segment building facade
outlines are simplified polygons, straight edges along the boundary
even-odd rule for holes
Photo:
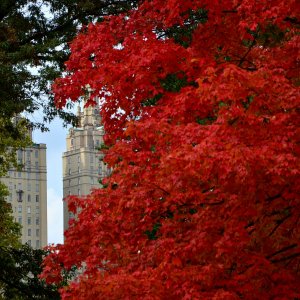
[[[8,187],[9,193],[7,200],[11,205],[16,222],[22,225],[22,233],[21,240],[23,244],[27,243],[37,250],[47,245],[47,181],[46,158],[46,144],[34,144],[30,147],[17,150],[17,156],[18,164],[23,166],[20,170],[15,168],[10,169],[6,177],[2,177],[1,181]]]
[[[103,162],[103,154],[99,149],[103,141],[104,130],[101,124],[101,120],[99,110],[94,107],[83,108],[83,112],[78,106],[77,116],[78,115],[80,121],[78,127],[74,128],[70,128],[66,140],[66,152],[63,153],[63,195],[64,199],[70,195],[76,195],[83,196],[89,194],[93,188],[100,188],[100,184],[99,181],[107,175],[108,171],[106,166]],[[68,210],[67,203],[65,200],[63,205],[64,213],[64,231],[68,228],[70,218],[74,217]]]

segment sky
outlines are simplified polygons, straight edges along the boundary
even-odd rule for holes
[[[63,243],[63,207],[62,196],[63,192],[62,171],[62,154],[66,149],[66,137],[68,130],[67,128],[63,127],[61,119],[56,118],[48,127],[51,131],[42,133],[36,129],[33,133],[33,141],[36,143],[45,143],[47,147],[47,212],[48,234],[48,244],[52,244]]]

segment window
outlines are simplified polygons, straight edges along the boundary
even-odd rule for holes
[[[68,174],[71,175],[71,169],[69,167]]]
[[[78,191],[78,195],[81,195],[81,192],[79,188]]]
[[[36,211],[38,214],[39,210],[39,206],[36,206]]]
[[[35,162],[35,168],[38,169],[39,167],[39,166],[38,162]]]
[[[29,182],[27,185],[27,190],[30,191],[31,191],[31,184]]]
[[[80,177],[78,177],[78,186],[80,183]]]
[[[22,158],[23,154],[22,156],[22,150],[18,150],[17,153],[17,159],[19,164],[23,163],[22,162]]]
[[[9,201],[12,201],[12,193],[10,193],[9,196]]]
[[[39,180],[40,176],[39,178],[39,173],[36,173],[36,180]]]
[[[29,193],[27,196],[27,201],[30,202],[31,202],[31,195]]]
[[[29,150],[26,151],[27,160],[30,160],[31,155],[31,151]]]
[[[94,161],[94,157],[91,153],[90,158],[90,163],[93,163]]]
[[[21,172],[18,172],[18,177],[21,178],[22,176]]]
[[[80,173],[80,166],[78,166],[78,173]]]
[[[36,225],[39,225],[40,223],[39,217],[36,217]]]
[[[22,206],[20,204],[18,207],[18,213],[22,213]]]
[[[39,202],[39,195],[36,195],[36,202]]]
[[[27,208],[27,213],[30,214],[31,212],[31,207],[29,205]]]
[[[12,182],[9,182],[9,190],[12,190],[13,189],[13,185]]]
[[[27,224],[30,225],[31,225],[31,217],[28,217],[27,220]]]
[[[27,243],[30,247],[31,245],[31,240],[28,240]]]
[[[78,156],[78,163],[80,163],[80,156]]]
[[[28,236],[31,236],[31,229],[28,229]]]
[[[40,233],[40,229],[36,229],[36,236],[39,237]]]
[[[91,173],[95,172],[94,171],[93,166],[91,166],[90,169]]]
[[[94,184],[94,177],[90,177],[90,180],[91,184]]]
[[[38,150],[35,150],[35,158],[38,158],[39,155]]]
[[[18,217],[18,223],[21,224],[22,224],[22,217]]]
[[[22,190],[18,190],[16,191],[17,193],[17,200],[18,202],[22,202],[24,200],[22,199],[23,191]]]
[[[26,176],[28,180],[31,178],[31,175],[28,169]],[[29,168],[30,170],[30,167]]]
[[[39,248],[40,247],[40,243],[39,240],[36,240],[36,248]]]
[[[22,190],[22,183],[18,183],[18,189],[21,190]]]

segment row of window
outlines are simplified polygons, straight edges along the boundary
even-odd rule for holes
[[[35,246],[36,248],[40,248],[40,241],[38,240],[36,240],[36,245]],[[30,240],[28,240],[27,243],[29,246],[33,246],[32,243],[32,241]]]
[[[29,193],[27,196],[27,202],[31,202],[31,196]],[[35,202],[37,202],[38,203],[40,199],[39,200],[39,195],[35,195]]]
[[[9,190],[23,190],[23,188],[22,183],[18,183],[17,185],[12,183],[13,182],[9,182]],[[35,185],[35,191],[38,192],[39,192],[40,186],[39,182],[38,184],[37,182]],[[31,183],[27,183],[27,191],[31,191],[32,187]]]
[[[27,151],[26,152],[26,157],[31,157],[31,153],[34,152],[35,159],[36,157],[37,159],[39,155],[39,151],[37,150],[31,150],[29,149],[25,150],[19,149],[18,152],[18,156],[22,156],[23,152]]]
[[[19,149],[17,152],[17,157],[18,159],[22,159],[23,157],[24,152],[26,152],[26,155],[27,159],[31,157],[31,153],[34,152],[34,157],[37,158],[39,157],[39,151],[37,150],[31,150],[29,149],[25,150]]]
[[[90,159],[90,163],[94,163],[95,158],[95,154],[90,154],[89,159]],[[81,161],[81,158],[79,154],[77,157],[77,159],[78,165]],[[70,166],[71,162],[71,157],[68,157],[68,163]]]
[[[89,139],[89,145],[91,146],[95,145],[95,147],[99,147],[100,145],[100,141],[99,140],[95,140],[95,141]],[[71,141],[71,145],[73,148],[74,144],[74,140],[72,137]]]
[[[75,187],[76,186],[81,184],[81,178],[79,177],[76,179],[78,180],[74,179],[74,180],[68,179],[70,180],[66,181],[67,185],[65,186],[71,187],[73,183],[74,186],[74,182],[73,181],[76,180],[78,182],[75,183]],[[94,184],[98,182],[97,180],[98,179],[94,177],[90,177],[90,184]]]
[[[77,193],[76,195],[80,196],[81,194],[81,190],[79,189],[78,188]],[[69,197],[71,195],[71,191],[69,189],[68,193]]]
[[[32,220],[32,218],[31,217],[27,217],[27,225],[33,225]],[[40,225],[40,221],[39,217],[36,217],[35,220],[35,225],[38,225],[36,226]],[[18,218],[18,222],[21,226],[23,223],[22,218],[20,215]]]
[[[98,168],[98,170],[94,169],[94,166],[90,166],[90,172],[93,173],[98,172],[98,174],[102,174],[102,172],[103,170],[101,165],[99,165]],[[81,169],[78,165],[77,172],[75,171],[73,171],[73,173],[76,173],[74,174],[78,173],[78,175],[81,171]],[[68,175],[71,175],[72,173],[72,169],[70,167],[68,170]]]
[[[24,164],[23,165],[25,164],[25,168],[31,168],[31,166],[35,166],[36,169],[40,168],[39,167],[39,162],[37,161],[36,160],[34,165],[30,163],[32,162],[28,160],[25,162],[21,161],[23,160],[18,160],[19,165],[20,164]]]
[[[24,197],[23,196],[23,192],[22,190],[18,190],[17,193],[17,201],[19,202],[23,202]],[[10,193],[7,200],[10,202],[12,202],[13,196],[13,195],[14,194]],[[35,202],[37,202],[37,204],[40,200],[39,195],[35,195]],[[27,202],[31,202],[32,198],[31,199],[31,194],[28,194],[27,197]]]
[[[32,211],[32,207],[31,206],[27,206],[27,212],[29,215]],[[19,205],[18,208],[18,213],[22,213],[22,205]],[[36,206],[36,212],[39,212],[39,206]]]
[[[38,237],[40,236],[40,229],[36,229],[35,232],[35,236]],[[32,229],[30,228],[28,228],[27,233],[28,236],[32,236]]]
[[[24,175],[24,179],[33,179],[31,175],[33,172],[31,172],[31,168],[29,166],[26,171],[27,172],[22,171],[24,172],[18,171],[20,172],[13,171],[9,171],[9,177],[12,178],[23,178],[23,173]],[[40,175],[39,172],[34,172],[35,175],[35,179],[38,180],[40,179]],[[36,169],[38,169],[39,168],[37,164]]]

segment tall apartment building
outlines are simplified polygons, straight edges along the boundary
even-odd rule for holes
[[[13,211],[13,215],[16,221],[22,225],[22,234],[21,239],[22,243],[27,243],[37,250],[47,245],[47,181],[46,158],[46,144],[34,144],[30,147],[17,150],[17,159],[19,164],[23,165],[23,169],[19,170],[12,168],[10,169],[6,177],[2,177],[0,180],[8,187],[9,193],[7,200],[11,205]]]
[[[102,161],[103,155],[99,150],[99,148],[103,142],[104,129],[101,125],[101,120],[98,109],[94,107],[78,108],[77,114],[80,120],[79,124],[77,128],[70,128],[66,140],[66,152],[63,153],[63,196],[64,198],[70,195],[79,195],[83,196],[89,194],[92,189],[100,187],[99,180],[103,178],[107,173],[107,168]],[[69,219],[73,217],[71,213],[68,210],[66,201],[64,203],[64,231],[68,228]]]

